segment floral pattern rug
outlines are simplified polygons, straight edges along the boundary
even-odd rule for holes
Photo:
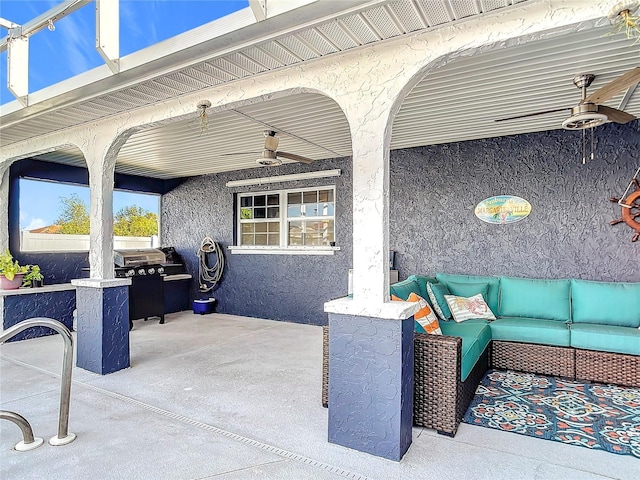
[[[489,370],[484,376],[472,402],[463,419],[465,423],[547,439],[594,449],[602,449],[612,453],[632,455],[640,459],[640,388],[625,387],[614,385],[565,380],[560,378],[508,371]]]

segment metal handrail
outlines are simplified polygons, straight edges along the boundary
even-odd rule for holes
[[[38,437],[34,437],[32,427],[26,419],[20,415],[14,412],[2,410],[0,413],[0,420],[8,420],[17,425],[21,431],[24,439],[13,447],[18,451],[27,451],[38,447],[43,444],[43,439]]]
[[[22,321],[4,331],[0,336],[0,344],[29,328],[41,326],[51,328],[60,334],[64,343],[64,351],[61,384],[61,389],[59,415],[58,432],[57,436],[53,437],[49,440],[50,444],[55,446],[64,445],[72,442],[76,437],[76,435],[68,432],[68,424],[70,397],[71,384],[73,364],[73,339],[71,333],[67,327],[57,320],[46,318],[35,318]]]

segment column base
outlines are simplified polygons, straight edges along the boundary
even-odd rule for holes
[[[329,313],[329,417],[328,436],[329,442],[392,460],[399,461],[411,445],[412,437],[413,396],[413,318],[395,320]]]
[[[130,367],[128,287],[130,279],[101,280],[89,279],[79,279],[71,282],[76,285],[77,319],[77,354],[76,365],[81,368],[102,375],[115,372]]]

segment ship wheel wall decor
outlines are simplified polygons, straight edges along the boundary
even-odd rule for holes
[[[622,217],[618,219],[611,221],[609,225],[616,225],[623,222],[626,224],[636,232],[632,238],[632,242],[636,242],[640,237],[640,181],[637,179],[640,174],[640,169],[639,167],[621,199],[613,197],[609,201],[621,204]],[[633,191],[630,190],[634,187]]]

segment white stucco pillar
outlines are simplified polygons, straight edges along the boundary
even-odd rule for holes
[[[384,138],[389,134],[383,121],[374,121],[358,127],[352,134],[353,152],[353,266],[354,273],[353,284],[354,299],[363,298],[369,302],[381,304],[388,300],[389,283],[389,160],[388,139]]]
[[[343,97],[337,96],[349,123],[352,137],[353,221],[353,298],[335,300],[325,304],[325,312],[378,318],[403,319],[413,315],[413,306],[400,302],[389,302],[389,199],[390,181],[389,150],[392,122],[405,91],[406,83],[410,77],[399,82],[397,78],[381,83],[376,83],[381,77],[377,75],[365,75],[359,84],[368,86],[356,92],[351,91]]]
[[[90,277],[96,279],[114,279],[113,247],[113,197],[115,166],[118,152],[130,135],[121,134],[115,129],[106,128],[102,126],[99,128],[89,129],[78,144],[85,157],[89,174],[90,200],[90,244],[89,255]]]

